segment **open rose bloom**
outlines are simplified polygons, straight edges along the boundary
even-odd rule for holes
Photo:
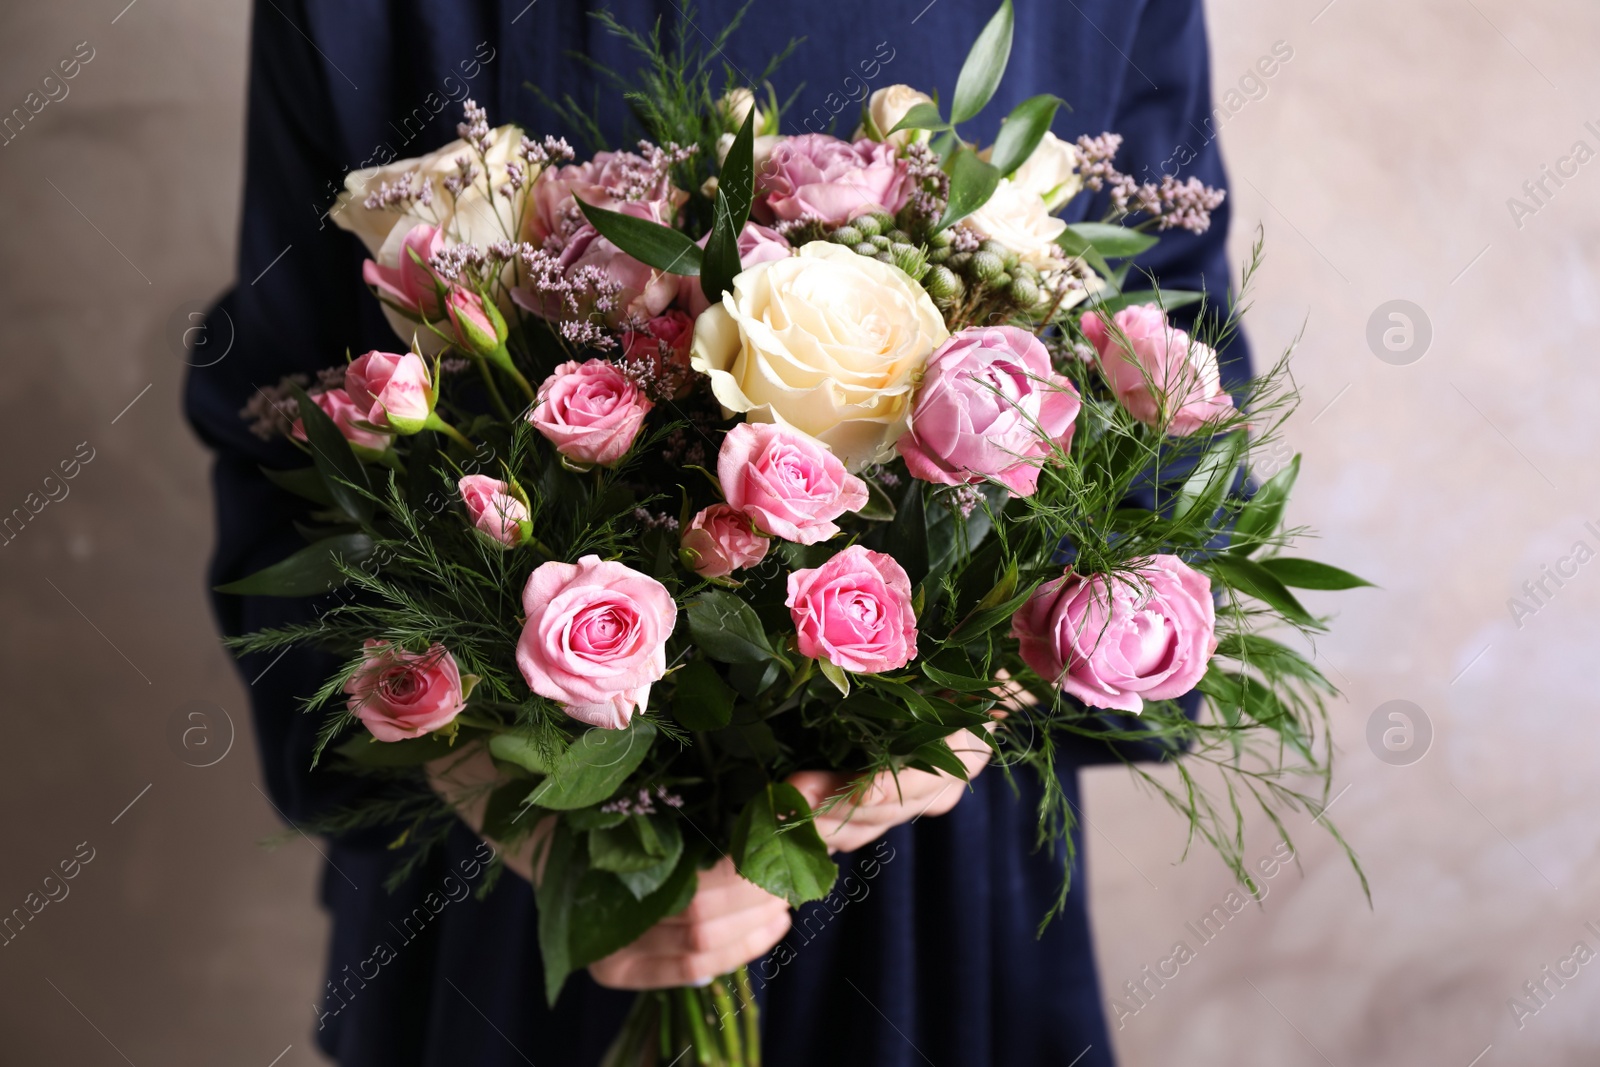
[[[424,653],[414,653],[371,638],[365,644],[365,662],[344,686],[349,710],[359,718],[377,740],[390,742],[420,737],[450,724],[465,706],[462,679],[453,656],[442,645],[434,644]]]
[[[1151,304],[1124,308],[1108,320],[1103,313],[1092,312],[1082,319],[1082,329],[1097,351],[1100,371],[1120,402],[1135,419],[1174,435],[1186,436],[1234,413],[1234,401],[1222,386],[1217,353],[1182,330],[1169,326],[1161,309]]]
[[[856,545],[843,550],[820,567],[795,571],[789,576],[787,601],[796,629],[799,651],[806,656],[824,659],[843,670],[876,675],[905,666],[917,653],[917,633],[910,581],[904,569],[891,556]]]

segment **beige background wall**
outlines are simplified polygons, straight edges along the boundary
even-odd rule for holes
[[[1361,854],[1373,885],[1373,905],[1308,815],[1291,821],[1304,871],[1277,874],[1267,897],[1203,946],[1184,927],[1227,896],[1228,875],[1205,853],[1179,866],[1182,826],[1114,769],[1089,782],[1089,868],[1108,997],[1184,939],[1197,953],[1116,1035],[1126,1064],[1593,1064],[1600,1048],[1600,966],[1586,966],[1519,1030],[1506,1001],[1600,928],[1599,734],[1593,724],[1600,564],[1586,564],[1518,627],[1506,601],[1583,541],[1600,551],[1595,401],[1600,162],[1589,163],[1519,228],[1505,202],[1582,139],[1600,151],[1600,79],[1593,61],[1600,9],[1582,0],[1517,5],[1503,0],[1215,0],[1210,11],[1219,95],[1283,40],[1294,55],[1225,122],[1222,138],[1234,174],[1240,251],[1260,220],[1269,254],[1250,329],[1264,355],[1309,324],[1293,366],[1305,400],[1286,437],[1306,457],[1293,517],[1322,531],[1316,554],[1373,578],[1383,589],[1311,601],[1343,613],[1319,652],[1348,699],[1336,707],[1336,820]],[[279,827],[261,793],[239,685],[210,631],[199,568],[210,541],[204,458],[178,420],[179,363],[163,337],[173,311],[218,292],[229,276],[237,205],[246,5],[188,0],[11,5],[0,16],[0,110],[9,110],[82,40],[95,52],[62,99],[0,151],[0,351],[0,512],[9,512],[85,441],[94,458],[0,554],[7,742],[0,746],[0,800],[5,819],[0,912],[20,905],[59,861],[93,853],[69,888],[0,953],[0,1062],[140,1063],[314,1064],[309,1034],[325,922],[313,905],[318,856],[305,840],[264,852],[255,842]],[[1411,766],[1382,763],[1365,740],[1369,715],[1393,699],[1411,700],[1432,724],[1432,749]],[[1369,316],[1395,298],[1419,305],[1433,329],[1426,355],[1405,366],[1379,361],[1366,343]],[[228,724],[213,711],[206,750],[174,744],[172,726],[198,701],[226,710],[239,735],[221,760]],[[1246,854],[1268,857],[1277,839],[1261,831]]]

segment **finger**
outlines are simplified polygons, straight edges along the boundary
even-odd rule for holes
[[[702,983],[761,957],[771,950],[789,930],[789,916],[787,912],[764,926],[749,930],[735,940],[705,952],[661,956],[621,953],[592,965],[590,969],[597,982],[612,988],[639,990],[665,988]]]
[[[672,956],[701,954],[713,951],[720,946],[736,942],[752,931],[767,928],[780,921],[786,921],[790,909],[784,901],[775,899],[772,903],[692,923],[657,923],[629,948],[644,956]]]
[[[787,782],[795,787],[806,800],[808,805],[814,810],[828,798],[846,789],[852,780],[849,776],[833,772],[823,771],[801,771],[790,775]]]

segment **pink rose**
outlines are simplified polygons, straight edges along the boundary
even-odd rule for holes
[[[1196,686],[1216,648],[1214,607],[1208,579],[1175,556],[1162,554],[1139,561],[1133,574],[1084,576],[1068,573],[1041,586],[1013,618],[1012,635],[1019,640],[1021,657],[1039,676],[1090,706],[1140,713],[1144,700],[1176,699]]]
[[[594,273],[618,287],[613,307],[606,315],[614,325],[634,316],[646,318],[662,314],[678,293],[679,276],[657,270],[625,253],[592,226],[586,223],[571,234],[558,260],[565,278],[570,279],[584,270]],[[517,289],[512,298],[529,310],[551,319],[570,317],[570,309],[565,309],[558,298]],[[665,223],[650,203],[629,201],[614,206],[619,213],[660,223]]]
[[[761,263],[787,258],[793,252],[788,240],[774,230],[754,222],[746,222],[738,243],[742,269],[747,269]],[[683,276],[679,278],[678,303],[687,309],[690,316],[697,317],[709,306],[698,277]],[[696,243],[703,249],[709,241],[709,233]]]
[[[690,346],[693,339],[693,322],[686,313],[674,309],[648,320],[645,330],[624,330],[621,344],[624,361],[640,363],[650,368],[661,390],[677,398],[687,393],[694,382],[690,363]]]
[[[1208,346],[1192,340],[1186,332],[1168,325],[1161,309],[1153,304],[1123,308],[1108,323],[1103,312],[1085,314],[1079,326],[1098,352],[1100,372],[1123,407],[1137,420],[1174,435],[1186,436],[1235,410],[1232,398],[1222,387],[1217,353]]]
[[[516,547],[528,538],[529,511],[523,502],[513,495],[508,483],[481,475],[464,475],[458,483],[458,489],[473,526],[490,540],[505,547]]]
[[[542,247],[553,237],[555,246],[560,248],[586,221],[575,200],[610,210],[620,210],[625,203],[640,202],[650,205],[656,219],[668,225],[688,195],[672,186],[666,174],[636,153],[601,151],[588,162],[545,168],[533,185],[524,226],[524,239]]]
[[[410,318],[436,320],[442,315],[439,293],[439,284],[429,265],[433,257],[444,248],[444,238],[438,227],[420,222],[406,233],[396,267],[384,267],[372,259],[363,263],[363,280],[374,289],[381,300]]]
[[[414,353],[396,354],[372,351],[353,361],[346,371],[345,388],[353,404],[364,413],[365,420],[376,427],[392,427],[405,434],[420,430],[432,411],[433,401],[431,378],[423,359]]]
[[[621,564],[589,555],[572,564],[550,561],[533,570],[522,596],[526,622],[517,646],[517,661],[522,674],[533,692],[562,704],[568,715],[590,725],[610,729],[625,728],[635,708],[647,705],[650,686],[666,674],[665,644],[676,624],[677,608],[670,593],[660,582]]]
[[[536,404],[527,420],[567,458],[581,464],[612,466],[628,453],[652,404],[615,364],[598,358],[581,363],[571,361],[559,366],[538,388]]]
[[[387,742],[419,737],[449,724],[465,707],[462,682],[456,662],[444,646],[434,643],[426,653],[416,654],[374,638],[364,642],[365,661],[344,685],[349,710],[360,718],[377,740]]]
[[[895,444],[915,478],[944,485],[974,484],[993,477],[1018,496],[1030,496],[1036,491],[1040,464],[1057,447],[1068,449],[1081,403],[1076,388],[1065,378],[1054,373],[1048,351],[1034,335],[1012,326],[972,327],[952,336],[929,360],[911,409],[907,431]]]
[[[329,417],[351,445],[377,453],[386,450],[392,442],[388,435],[364,428],[356,423],[366,421],[368,414],[353,403],[345,389],[332,389],[312,396],[312,401]],[[307,441],[302,420],[296,419],[291,428],[291,436],[300,441]]]
[[[765,557],[769,546],[769,539],[753,530],[750,519],[742,512],[728,504],[717,504],[702,510],[695,516],[681,537],[680,548],[685,565],[704,578],[724,578],[736,570],[755,566]]]
[[[877,210],[895,213],[903,207],[910,192],[906,178],[906,166],[892,146],[865,139],[852,143],[824,134],[806,134],[781,140],[757,176],[758,201],[774,219],[791,220],[813,217],[830,224],[843,223],[857,215]]]
[[[460,286],[453,286],[449,292],[445,307],[459,348],[474,355],[486,357],[495,355],[505,342],[506,324],[498,309],[478,294]]]
[[[902,667],[917,655],[917,634],[910,582],[905,570],[891,557],[853,544],[817,568],[797,570],[789,575],[787,604],[798,633],[798,650],[805,656],[826,660],[843,669],[857,673],[877,674]]]
[[[749,516],[757,528],[770,535],[807,545],[825,540],[840,532],[832,520],[864,507],[869,497],[865,481],[847,472],[842,462],[815,439],[783,425],[745,422],[733,428],[725,438],[718,457],[718,476],[728,504]]]

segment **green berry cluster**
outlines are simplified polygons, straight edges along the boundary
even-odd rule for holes
[[[969,297],[1027,312],[1038,308],[1047,297],[1040,275],[997,242],[987,239],[973,252],[956,251],[950,230],[930,232],[925,220],[907,210],[899,220],[883,211],[860,215],[828,235],[828,240],[885,263],[894,263],[919,282],[940,307],[947,308]]]

